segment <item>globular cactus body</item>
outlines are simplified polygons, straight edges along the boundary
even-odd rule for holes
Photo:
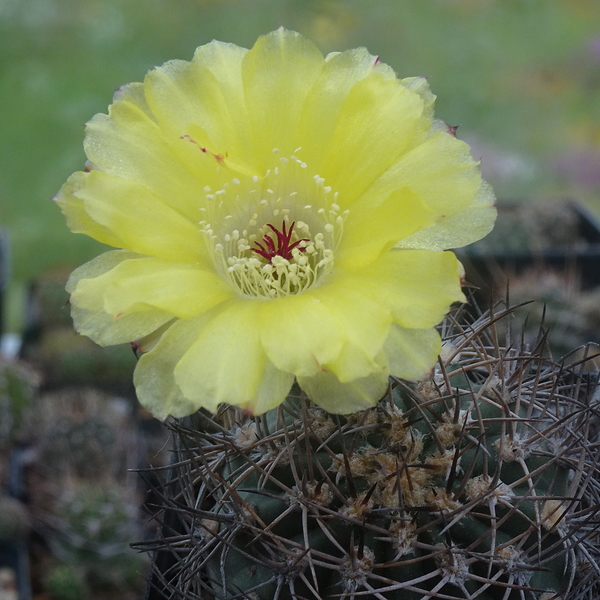
[[[598,534],[600,490],[599,448],[594,437],[595,408],[590,401],[590,383],[574,372],[567,372],[543,359],[538,352],[498,342],[492,314],[463,327],[453,320],[439,366],[429,379],[413,384],[392,380],[388,395],[373,409],[340,418],[315,407],[298,392],[276,410],[254,419],[228,408],[215,418],[197,414],[193,425],[173,424],[179,454],[172,483],[179,490],[166,499],[167,519],[163,537],[151,546],[161,555],[172,554],[175,560],[158,574],[169,598],[327,599],[364,596],[381,600],[460,599],[594,599],[600,589]]]

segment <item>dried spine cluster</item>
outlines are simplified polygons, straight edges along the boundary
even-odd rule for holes
[[[388,394],[375,408],[344,417],[332,416],[311,405],[300,393],[267,415],[251,418],[227,407],[216,418],[197,413],[189,423],[172,423],[177,445],[177,460],[173,467],[169,493],[165,495],[163,537],[144,546],[155,551],[155,584],[170,598],[250,598],[254,600],[369,598],[396,600],[454,599],[591,600],[600,595],[600,446],[594,433],[598,414],[591,401],[593,382],[572,368],[568,371],[544,359],[539,349],[521,348],[518,337],[499,344],[495,323],[511,311],[506,310],[482,316],[467,325],[452,317],[444,324],[446,345],[432,378],[413,384],[392,380]]]

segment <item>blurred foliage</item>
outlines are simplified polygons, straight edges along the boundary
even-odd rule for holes
[[[114,89],[125,82],[141,80],[150,68],[172,58],[190,59],[195,47],[217,38],[249,47],[259,35],[281,25],[298,30],[315,40],[325,52],[364,45],[404,76],[426,74],[438,99],[437,114],[452,125],[460,125],[459,135],[469,141],[500,196],[521,197],[534,194],[571,194],[593,199],[600,189],[600,2],[591,0],[344,0],[0,0],[0,224],[8,226],[13,241],[14,281],[23,284],[56,264],[70,269],[100,252],[99,245],[83,236],[70,234],[57,207],[50,200],[70,173],[83,167],[82,126],[94,113],[106,111]],[[13,313],[9,327],[19,326]]]

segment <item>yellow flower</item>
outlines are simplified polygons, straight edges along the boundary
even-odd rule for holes
[[[476,241],[491,229],[495,216],[493,196],[466,144],[456,139],[451,129],[433,118],[433,97],[424,78],[397,79],[393,71],[363,49],[323,56],[313,44],[299,34],[281,29],[260,38],[251,50],[215,41],[198,49],[192,61],[171,61],[151,71],[143,81],[119,89],[107,115],[97,115],[87,124],[85,147],[89,162],[87,171],[74,173],[56,197],[72,229],[120,249],[107,252],[76,270],[68,283],[76,329],[104,346],[133,341],[144,352],[136,367],[135,382],[140,402],[159,418],[184,416],[204,407],[213,411],[224,401],[258,414],[281,404],[295,379],[311,399],[330,412],[347,413],[373,405],[385,392],[389,374],[407,378],[421,377],[433,367],[441,345],[435,328],[453,302],[464,300],[460,287],[461,265],[448,249]]]

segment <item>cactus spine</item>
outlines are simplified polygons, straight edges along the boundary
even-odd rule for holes
[[[257,418],[226,407],[215,418],[198,412],[191,423],[172,422],[177,452],[168,494],[164,495],[165,523],[161,539],[142,546],[155,552],[158,578],[167,598],[280,600],[291,599],[377,598],[381,600],[471,599],[488,600],[591,600],[600,596],[600,447],[594,430],[599,414],[591,399],[593,383],[575,368],[565,369],[542,357],[543,335],[535,349],[527,349],[509,332],[501,345],[497,321],[510,319],[510,310],[498,310],[467,323],[452,315],[444,325],[445,344],[438,366],[429,378],[414,384],[392,379],[388,394],[372,409],[343,417],[328,414],[313,405],[298,391],[277,409]],[[170,556],[169,566],[160,560]]]

